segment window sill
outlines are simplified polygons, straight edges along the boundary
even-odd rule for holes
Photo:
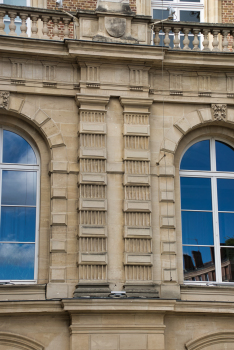
[[[46,286],[47,285],[40,285],[29,283],[27,284],[0,284],[0,301],[19,300],[45,300]]]
[[[234,283],[209,283],[207,282],[204,284],[198,282],[198,284],[193,283],[181,285],[180,287],[181,295],[181,300],[198,301],[229,301],[234,302]]]

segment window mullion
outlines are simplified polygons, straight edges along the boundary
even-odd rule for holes
[[[220,283],[221,281],[222,283],[221,264],[220,249],[219,230],[219,226],[218,209],[217,190],[217,180],[216,176],[211,178],[212,190],[212,196],[213,216],[213,221],[214,241],[215,259],[216,277],[216,281]]]

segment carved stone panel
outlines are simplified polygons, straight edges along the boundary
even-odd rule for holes
[[[227,116],[227,105],[225,104],[213,104],[211,105],[212,111],[212,112],[214,120],[223,121],[225,121]]]
[[[0,108],[4,108],[6,109],[8,105],[10,93],[5,91],[1,91],[3,92],[0,92]]]

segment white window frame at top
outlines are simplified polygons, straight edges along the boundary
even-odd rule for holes
[[[233,148],[233,145],[232,145],[222,138],[205,137],[201,138],[195,142],[191,142],[186,148],[183,153],[181,157],[180,164],[186,151],[194,144],[206,140],[210,140],[210,161],[211,171],[183,170],[179,170],[180,177],[205,178],[211,178],[211,184],[212,212],[213,224],[214,245],[215,261],[215,265],[216,281],[185,281],[184,279],[184,284],[194,284],[205,285],[209,284],[216,285],[214,284],[230,285],[234,285],[234,282],[223,282],[222,280],[221,257],[220,252],[222,248],[230,248],[234,249],[234,246],[220,246],[219,225],[219,218],[217,190],[217,179],[221,178],[228,179],[234,179],[234,172],[226,172],[216,171],[216,156],[215,141],[219,141],[224,143],[228,145]],[[182,246],[193,246],[195,245],[184,244]],[[181,197],[181,186],[180,188],[180,199]],[[202,212],[207,211],[205,210],[201,210]],[[201,244],[197,246],[202,246]],[[182,233],[183,236],[183,230]]]
[[[36,284],[38,277],[38,270],[39,248],[39,218],[40,196],[40,158],[39,153],[36,148],[25,135],[20,134],[20,133],[12,128],[6,127],[1,127],[0,130],[0,220],[1,218],[1,212],[2,190],[2,170],[8,170],[36,172],[37,176],[36,177],[37,182],[36,191],[36,214],[35,237],[35,246],[34,269],[34,280],[0,280],[0,283],[21,284]],[[3,130],[10,131],[18,135],[28,142],[34,151],[37,163],[34,165],[22,164],[2,163],[3,149]],[[8,243],[15,244],[10,242]],[[26,243],[28,242],[23,242]]]

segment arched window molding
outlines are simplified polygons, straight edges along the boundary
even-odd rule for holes
[[[36,283],[38,275],[38,257],[39,235],[39,216],[40,194],[40,159],[38,150],[31,141],[17,130],[7,127],[2,127],[0,130],[0,183],[1,225],[1,232],[0,243],[2,247],[1,272],[2,270],[1,282],[14,282],[14,284],[21,283]],[[16,270],[17,263],[21,264],[21,260],[25,259],[25,272],[14,272],[14,267]],[[16,159],[17,149],[20,149],[20,142],[22,146],[22,153],[27,149],[27,157]],[[33,270],[27,272],[28,267],[33,262]],[[24,188],[25,184],[25,192],[20,193],[20,190]],[[34,262],[32,259],[33,249],[34,247]],[[16,147],[12,146],[16,141]],[[19,157],[23,155],[19,152]],[[25,279],[24,276],[31,277]],[[9,256],[12,251],[12,257]],[[20,258],[20,250],[22,254]],[[13,263],[15,260],[15,267]]]
[[[233,347],[234,345],[234,333],[232,332],[214,332],[216,333],[211,333],[197,338],[186,343],[185,346],[186,350],[200,350],[205,349],[210,346],[217,344],[220,344],[221,348],[223,348],[223,344],[226,344],[231,343]]]
[[[27,337],[19,335],[12,333],[4,332],[0,332],[0,345],[5,345],[12,346],[17,349],[32,350],[44,350],[44,346],[43,346],[38,342]]]

